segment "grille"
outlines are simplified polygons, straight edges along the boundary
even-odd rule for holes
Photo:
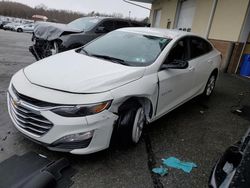
[[[53,125],[49,120],[44,117],[38,112],[28,108],[29,107],[24,106],[21,104],[15,104],[15,103],[11,96],[9,96],[9,101],[10,111],[12,116],[14,120],[17,125],[18,126],[23,129],[30,133],[31,133],[37,136],[41,136],[48,132],[53,126]],[[21,100],[24,102],[27,102],[25,101]]]

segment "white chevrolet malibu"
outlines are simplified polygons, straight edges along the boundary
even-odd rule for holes
[[[15,126],[19,131],[32,140],[43,145],[52,150],[68,152],[75,154],[88,154],[108,148],[112,137],[116,138],[116,141],[125,145],[138,143],[141,137],[144,125],[156,120],[187,101],[198,95],[210,96],[214,88],[218,73],[221,56],[209,41],[190,33],[174,30],[147,28],[124,28],[112,32],[78,49],[69,51],[43,59],[19,71],[12,77],[8,91],[8,107],[10,116]]]

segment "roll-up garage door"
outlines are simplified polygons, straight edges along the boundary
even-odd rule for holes
[[[178,18],[177,25],[177,29],[178,29],[186,31],[191,31],[192,27],[193,19],[195,14],[196,4],[196,0],[182,0],[180,5]]]
[[[151,26],[156,27],[160,27],[161,15],[161,9],[156,10],[154,12],[154,16],[153,25]]]

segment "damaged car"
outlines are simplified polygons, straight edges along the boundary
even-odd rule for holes
[[[35,26],[32,38],[33,45],[29,47],[29,50],[37,60],[42,59],[51,55],[68,50],[70,50],[84,45],[92,40],[105,34],[116,29],[127,27],[139,27],[146,26],[146,24],[134,21],[116,18],[104,17],[84,17],[75,20],[66,25],[64,24],[45,22],[38,22]]]
[[[187,101],[199,95],[209,97],[213,92],[218,75],[221,55],[208,40],[184,31],[140,27],[142,28],[123,28],[109,33],[93,41],[82,47],[64,52],[41,60],[19,71],[12,78],[7,93],[9,114],[16,128],[27,137],[34,141],[43,145],[52,150],[67,152],[74,154],[87,154],[106,149],[110,146],[111,141],[127,146],[137,144],[140,140],[144,126],[158,119]]]

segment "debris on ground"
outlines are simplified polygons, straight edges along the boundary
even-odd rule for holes
[[[243,118],[249,121],[250,121],[250,106],[244,105],[242,106],[240,107],[242,108],[233,108],[233,106],[231,112],[242,117]]]
[[[201,109],[200,114],[204,114],[204,110],[203,112]]]
[[[189,173],[193,170],[192,169],[197,167],[197,165],[195,163],[191,162],[185,162],[181,161],[178,159],[174,157],[170,157],[166,159],[162,159],[162,164],[166,166],[174,168],[183,170],[184,172]],[[165,167],[162,166],[154,168],[153,167],[152,172],[154,172],[155,174],[159,174],[161,176],[166,176],[164,175],[168,174],[168,169]]]
[[[242,113],[242,110],[238,109],[237,108],[236,112],[241,113]]]
[[[6,136],[1,140],[4,141],[7,139],[7,136]]]
[[[152,173],[153,172],[160,175],[160,176],[164,176],[168,173],[168,169],[161,166],[162,167],[154,168],[152,169]]]
[[[249,103],[250,91],[246,91],[244,92],[240,92],[238,95],[237,102],[235,106],[234,104],[231,108],[231,112],[238,115],[243,117],[244,118],[248,120],[250,120],[250,107],[248,101]]]
[[[232,106],[231,111],[233,113],[239,115],[242,113],[242,108],[244,107],[240,106],[236,107]]]
[[[185,162],[181,161],[178,159],[174,157],[170,157],[166,159],[162,159],[164,165],[166,165],[166,166],[174,168],[183,170],[185,172],[189,173],[193,170],[192,169],[197,167],[197,165],[195,163],[191,162]]]

